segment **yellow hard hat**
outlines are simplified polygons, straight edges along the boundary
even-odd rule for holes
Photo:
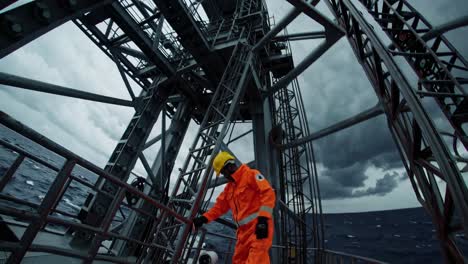
[[[216,176],[219,176],[220,173],[223,168],[227,162],[231,160],[235,161],[235,157],[225,151],[221,151],[221,152],[217,154],[217,155],[213,161],[213,169],[215,170],[216,174]]]

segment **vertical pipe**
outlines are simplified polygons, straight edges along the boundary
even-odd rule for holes
[[[161,167],[161,174],[160,181],[161,179],[160,186],[163,188],[164,184],[163,180],[167,178],[165,177],[166,165],[165,155],[166,151],[166,107],[165,104],[161,112],[162,114],[162,118],[161,123],[162,121],[161,141]],[[167,195],[167,194],[168,193],[164,194]]]

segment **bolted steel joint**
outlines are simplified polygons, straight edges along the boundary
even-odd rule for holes
[[[34,9],[34,13],[36,18],[40,20],[41,22],[45,23],[49,23],[52,17],[52,13],[48,6],[45,4],[41,2],[35,2]]]
[[[78,0],[61,0],[60,2],[63,7],[69,10],[75,10],[77,8],[78,4]]]
[[[2,27],[2,31],[4,31],[9,35],[13,37],[18,37],[22,36],[23,30],[23,26],[18,22],[13,17],[9,15],[5,15],[2,20],[1,23]]]
[[[106,212],[106,207],[105,207],[99,203],[96,203],[94,210],[97,215],[100,216],[104,216],[104,215]]]

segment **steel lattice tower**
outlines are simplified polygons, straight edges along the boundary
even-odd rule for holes
[[[24,233],[15,241],[0,242],[1,251],[9,252],[7,263],[18,263],[28,252],[37,251],[77,258],[84,262],[107,261],[122,263],[188,263],[199,256],[204,241],[213,234],[204,229],[193,231],[191,219],[209,207],[212,189],[226,182],[214,178],[210,164],[215,154],[222,150],[230,151],[229,144],[251,133],[254,143],[251,149],[256,159],[249,164],[263,172],[277,192],[278,202],[274,213],[276,234],[272,254],[275,263],[336,263],[340,261],[373,261],[328,251],[323,244],[324,230],[319,183],[312,141],[382,114],[386,115],[387,123],[418,199],[433,219],[446,263],[462,263],[464,258],[453,235],[461,231],[468,235],[468,192],[462,174],[468,161],[460,155],[459,148],[467,149],[466,124],[468,120],[468,104],[466,92],[468,63],[442,34],[447,31],[468,24],[468,19],[463,18],[435,28],[407,2],[402,0],[324,0],[336,20],[329,19],[315,8],[319,0],[288,0],[294,8],[276,24],[272,25],[265,0],[105,0],[41,0],[24,4],[0,14],[0,59],[67,21],[73,21],[116,65],[131,97],[131,101],[85,92],[0,72],[0,84],[110,104],[132,107],[135,113],[104,168],[99,168],[1,112],[0,123],[67,159],[61,168],[5,141],[0,141],[1,145],[20,154],[0,181],[1,192],[23,161],[27,158],[56,171],[57,175],[40,204],[30,204],[10,195],[1,195],[0,199],[33,208],[33,213],[1,204],[0,214],[26,221]],[[323,130],[311,134],[297,77],[342,37],[347,37],[379,100],[377,106]],[[88,196],[78,215],[70,215],[57,208],[68,187],[77,183],[87,187]],[[38,244],[35,239],[46,234],[45,228],[50,222],[68,227],[65,246]],[[297,64],[293,62],[289,41],[301,39],[322,39],[322,43]],[[322,25],[324,31],[289,35],[286,28],[301,13]],[[434,105],[443,112],[450,129],[438,132],[421,97],[432,97]],[[369,13],[391,40],[391,46],[385,46],[365,17],[358,5]],[[181,148],[190,148],[177,177],[170,181],[175,161]],[[402,56],[417,76],[417,85],[409,81],[396,60]],[[98,175],[93,184],[73,175],[77,165]],[[191,119],[199,126],[191,146],[182,146]],[[127,185],[137,160],[143,164],[148,178],[139,177]],[[148,160],[143,151],[160,141],[159,152],[154,160]],[[232,133],[238,123],[252,125],[249,131],[233,138]],[[150,139],[150,134],[158,119],[163,123],[160,135]],[[122,207],[130,212],[120,225],[114,225],[115,220],[122,215]],[[130,80],[141,87],[141,94],[134,94]],[[235,223],[220,218],[220,223],[235,229]],[[1,10],[16,1],[0,1]],[[66,215],[74,220],[60,219],[55,213]],[[439,181],[444,181],[445,191]]]

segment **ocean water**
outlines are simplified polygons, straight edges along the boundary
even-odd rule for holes
[[[36,205],[40,204],[46,193],[56,176],[57,172],[36,162],[26,158],[22,163],[10,181],[3,190],[1,194],[7,194],[19,199]],[[65,159],[60,156],[0,125],[0,140],[7,142],[34,155],[44,161],[58,168],[64,165]],[[88,194],[89,188],[73,180],[58,205],[58,209],[68,214],[77,215]],[[207,235],[205,246],[206,250],[214,250],[219,253],[220,260],[224,261],[224,259],[232,257],[228,254],[232,251],[235,242],[226,242],[226,239],[211,235]],[[2,177],[18,156],[18,153],[0,145],[0,177]],[[97,175],[77,165],[72,172],[73,175],[92,184],[98,179]],[[227,235],[234,237],[235,231],[227,228],[217,222],[206,226],[209,232]],[[33,207],[10,202],[0,199],[0,203],[12,206],[19,209],[30,211],[36,210]],[[123,215],[127,216],[130,212],[126,207],[122,207],[122,212],[117,214],[116,218],[113,224],[117,226],[123,219]],[[65,231],[64,227],[56,225],[48,225],[48,227]],[[68,216],[57,213],[54,214],[68,220],[75,220]]]
[[[55,178],[57,172],[34,161],[26,158],[21,164],[11,180],[4,188],[3,193],[7,194],[31,203],[38,204],[42,201],[48,189]],[[64,164],[65,160],[64,158],[18,135],[12,131],[4,127],[0,126],[0,139],[9,143],[30,153],[34,153],[37,157],[58,168]],[[85,186],[73,180],[65,193],[62,200],[58,205],[58,209],[71,214],[77,214],[87,195]],[[0,145],[0,175],[3,175],[19,154]],[[93,184],[97,179],[97,175],[77,165],[71,174]],[[21,209],[32,210],[30,206],[19,206]]]
[[[325,245],[327,249],[373,258],[391,263],[443,263],[439,242],[430,218],[421,208],[406,209],[376,212],[335,214],[324,214],[325,224]],[[39,205],[52,182],[57,172],[26,158],[2,193],[14,196],[22,200]],[[34,154],[43,160],[57,167],[61,167],[65,161],[63,158],[24,138],[4,127],[0,126],[0,139]],[[70,214],[76,215],[79,211],[87,196],[88,189],[83,185],[73,181],[58,205],[58,209]],[[217,251],[222,263],[231,257],[235,241],[211,235],[207,235],[205,242],[205,249]],[[17,153],[0,146],[0,176],[2,176],[17,157]],[[209,232],[235,237],[235,231],[217,223],[213,222],[205,226]],[[72,174],[90,183],[94,183],[97,179],[96,175],[77,165]],[[463,234],[457,234],[455,238],[463,252],[468,252],[468,241]],[[129,210],[124,210],[115,220],[114,225],[122,220],[123,215],[127,215]],[[28,206],[15,204],[16,208],[27,210],[35,210]],[[10,203],[0,199],[0,203]],[[51,226],[58,229],[62,228],[59,226]],[[56,214],[67,219],[65,215]],[[311,215],[307,221],[311,223]],[[225,217],[230,218],[230,213]]]

